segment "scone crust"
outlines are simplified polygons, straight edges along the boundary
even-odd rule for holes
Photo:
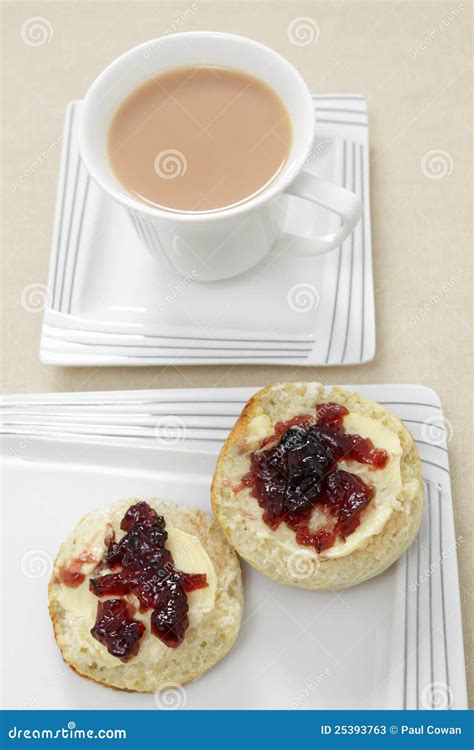
[[[90,522],[95,517],[103,518],[118,507],[124,514],[130,506],[143,498],[131,498],[91,512],[81,519],[69,538],[61,547],[54,564],[49,586],[49,609],[55,637],[65,662],[77,673],[98,683],[112,688],[136,692],[155,692],[172,684],[184,685],[197,679],[223,658],[234,644],[240,627],[243,608],[243,586],[240,564],[237,556],[226,540],[216,520],[196,508],[179,506],[153,498],[145,498],[146,502],[165,518],[167,524],[197,537],[211,559],[216,572],[217,584],[214,609],[206,614],[196,627],[188,627],[184,641],[177,649],[165,649],[163,657],[155,664],[117,661],[117,667],[106,668],[93,662],[90,655],[83,655],[71,637],[71,630],[68,626],[68,614],[63,607],[58,596],[60,584],[56,581],[58,570],[68,557],[72,541],[82,524]]]
[[[224,445],[219,456],[211,488],[212,505],[217,518],[230,543],[247,562],[269,578],[284,584],[315,590],[339,590],[353,586],[382,573],[400,557],[417,535],[422,519],[424,494],[420,458],[413,438],[401,421],[379,404],[367,400],[355,393],[336,387],[328,391],[319,383],[285,383],[268,386],[259,391],[248,401]],[[393,511],[381,533],[372,537],[365,548],[356,550],[344,557],[320,560],[313,570],[300,575],[289,562],[290,555],[309,549],[295,542],[292,551],[284,554],[271,543],[271,539],[256,539],[244,515],[238,512],[238,501],[231,489],[239,483],[235,479],[235,465],[241,455],[240,447],[247,436],[251,420],[258,415],[267,414],[273,422],[304,413],[318,404],[330,401],[341,404],[353,412],[379,420],[398,435],[402,449],[401,466],[402,490],[397,498],[401,504],[401,511]],[[269,529],[261,520],[262,529]]]

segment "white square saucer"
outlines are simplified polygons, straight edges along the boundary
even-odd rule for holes
[[[310,246],[311,234],[334,231],[335,216],[295,198],[283,198],[287,208],[282,238],[262,262],[246,273],[221,282],[203,283],[187,281],[158,266],[140,242],[126,214],[92,182],[78,155],[76,131],[81,102],[72,102],[67,110],[53,245],[48,288],[48,306],[45,311],[40,350],[41,362],[59,365],[239,364],[246,363],[321,365],[354,364],[369,361],[375,355],[375,329],[370,228],[369,161],[367,110],[364,97],[348,95],[314,97],[319,133],[306,168],[323,178],[348,187],[360,195],[364,204],[364,217],[343,246],[325,256],[314,258],[301,254],[301,245]]]

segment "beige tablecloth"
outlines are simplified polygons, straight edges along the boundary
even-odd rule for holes
[[[126,2],[42,2],[2,3],[5,65],[3,75],[3,115],[5,134],[3,157],[3,339],[2,388],[4,393],[139,388],[259,385],[277,380],[316,379],[328,383],[421,383],[438,391],[453,432],[449,448],[457,532],[466,540],[458,549],[467,667],[471,678],[473,669],[472,529],[473,525],[470,343],[471,339],[470,226],[471,6],[470,2],[299,2],[218,2]],[[367,96],[370,118],[372,213],[378,347],[375,361],[361,367],[296,369],[289,367],[208,367],[58,369],[41,365],[37,360],[41,315],[26,311],[20,302],[23,288],[47,279],[61,134],[65,107],[71,98],[80,98],[103,67],[128,48],[169,31],[214,29],[248,35],[276,48],[300,70],[314,93],[353,92]],[[428,302],[427,313],[413,326],[413,316]],[[289,28],[299,18],[300,34],[292,37]],[[439,292],[454,277],[447,292]]]

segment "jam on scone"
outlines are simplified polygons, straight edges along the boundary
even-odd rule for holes
[[[142,613],[151,609],[151,632],[168,647],[175,648],[183,642],[189,622],[187,593],[207,586],[206,574],[189,574],[176,569],[171,552],[165,546],[168,537],[164,518],[156,513],[144,500],[131,506],[122,519],[120,527],[125,534],[118,542],[113,532],[108,534],[106,540],[107,548],[102,560],[97,562],[96,576],[89,580],[89,591],[99,598],[112,597],[98,603],[96,622],[91,631],[92,636],[106,647],[109,653],[126,662],[138,653],[140,641],[146,629],[143,622],[132,617],[137,609]],[[61,571],[58,580],[75,588],[78,584],[76,575],[65,575],[61,578]],[[139,603],[134,606],[135,596]],[[112,572],[103,574],[104,569]]]
[[[343,419],[350,412],[344,406],[334,403],[317,405],[316,415],[305,414],[276,424],[273,435],[261,441],[259,448],[250,455],[251,468],[235,491],[248,487],[263,511],[263,521],[274,530],[283,522],[296,533],[296,541],[300,544],[314,547],[318,553],[330,548],[338,537],[347,538],[360,524],[360,515],[372,500],[375,490],[356,475],[338,468],[338,461],[345,459],[368,465],[374,470],[385,468],[389,459],[388,452],[375,447],[370,439],[344,432]],[[318,506],[324,511],[329,520],[325,526],[314,531],[310,530],[310,519],[313,509]]]

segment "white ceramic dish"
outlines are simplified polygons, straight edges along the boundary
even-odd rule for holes
[[[422,386],[356,386],[361,395],[384,403],[405,421],[417,441],[423,464],[427,504],[419,541],[384,575],[341,593],[312,593],[277,585],[245,566],[246,604],[242,629],[233,651],[207,675],[185,689],[186,708],[335,709],[466,708],[466,689],[456,550],[461,541],[455,537],[444,417],[436,393]],[[209,487],[217,452],[244,402],[255,389],[223,389],[55,394],[4,397],[1,402],[2,430],[4,561],[9,571],[3,578],[3,611],[15,614],[4,619],[4,708],[99,709],[154,709],[154,696],[113,692],[78,677],[64,665],[54,641],[47,611],[47,582],[51,559],[80,516],[95,507],[122,497],[158,495],[179,503],[193,504],[209,511]],[[21,522],[21,534],[13,533]]]
[[[341,248],[315,259],[302,254],[309,247],[314,228],[329,233],[337,228],[332,214],[292,197],[282,198],[286,208],[283,235],[268,257],[252,270],[224,282],[196,283],[191,276],[186,280],[158,267],[141,244],[124,210],[103,194],[90,178],[80,161],[75,137],[80,102],[71,103],[66,118],[52,255],[48,285],[48,306],[45,311],[40,350],[41,361],[49,364],[73,365],[236,364],[242,363],[327,365],[360,363],[374,358],[375,332],[370,225],[368,129],[366,101],[361,96],[337,95],[314,98],[319,132],[307,166],[308,170],[329,181],[345,185],[362,197],[365,214],[350,237]]]

